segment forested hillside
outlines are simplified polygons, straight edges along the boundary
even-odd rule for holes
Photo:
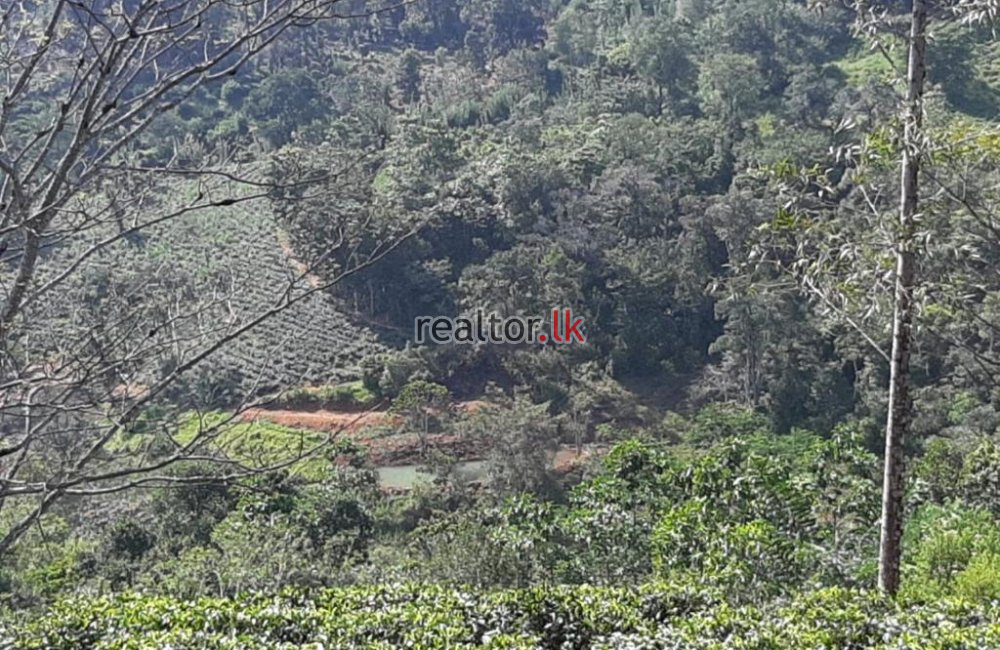
[[[1000,53],[994,0],[811,2],[800,0],[424,0],[383,4],[359,0],[99,0],[31,0],[0,7],[0,643],[22,648],[1000,648],[1000,352]],[[586,342],[436,345],[414,341],[419,317],[540,317],[549,333],[555,308],[581,319]],[[886,583],[885,516],[897,487],[884,467],[886,436],[902,445],[902,583]]]

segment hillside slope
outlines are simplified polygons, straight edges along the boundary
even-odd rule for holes
[[[242,200],[247,191],[224,183],[208,191],[192,182],[177,183],[158,194],[139,217],[151,221],[178,212],[182,213],[142,230],[142,235],[129,234],[129,224],[118,224],[124,234],[108,245],[103,243],[118,235],[105,224],[71,246],[53,241],[37,286],[75,266],[71,279],[75,301],[67,301],[65,295],[42,299],[32,308],[34,331],[28,341],[42,349],[58,346],[67,358],[82,347],[113,346],[117,336],[144,352],[133,368],[121,369],[119,381],[142,385],[155,380],[164,370],[180,364],[268,312],[275,311],[248,332],[227,343],[198,367],[192,376],[216,397],[266,393],[293,385],[337,382],[360,378],[359,362],[368,354],[384,349],[365,326],[352,322],[331,291],[310,292],[317,283],[292,256],[267,199]],[[210,194],[215,205],[185,212],[184,205],[206,203],[199,193]],[[129,310],[137,305],[148,322],[140,324]],[[290,299],[294,304],[277,309]]]

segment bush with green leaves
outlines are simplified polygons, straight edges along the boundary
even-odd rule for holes
[[[445,410],[450,398],[450,393],[445,386],[422,379],[412,379],[404,385],[392,403],[390,410],[401,415],[406,418],[407,424],[410,428],[425,436],[434,428],[438,427],[445,414]]]
[[[140,650],[169,647],[178,650],[330,648],[492,648],[633,649],[637,648],[746,649],[796,648],[800,649],[867,648],[874,650],[903,650],[959,648],[995,648],[1000,641],[1000,607],[945,600],[929,604],[897,604],[871,593],[836,589],[800,593],[791,598],[754,606],[733,606],[718,591],[686,585],[650,584],[634,588],[558,586],[491,592],[427,585],[404,584],[307,592],[286,590],[274,595],[249,594],[234,598],[202,598],[190,601],[132,594],[62,601],[40,617],[8,630],[6,647],[27,650]]]
[[[360,380],[340,384],[299,387],[285,391],[269,402],[270,407],[297,410],[306,410],[323,409],[343,411],[357,411],[370,409],[378,405],[378,397]]]
[[[118,588],[129,586],[190,599],[203,594],[231,595],[248,589],[275,589],[289,585],[312,586],[340,584],[354,565],[365,560],[375,534],[376,516],[371,510],[380,500],[375,472],[369,467],[338,466],[330,470],[324,481],[310,482],[295,476],[259,477],[224,490],[211,486],[183,486],[177,490],[162,490],[153,495],[152,511],[162,514],[148,530],[120,524],[105,538],[96,570]],[[193,520],[186,527],[185,518]]]
[[[906,529],[904,590],[909,595],[926,599],[955,596],[973,600],[1000,600],[1000,520],[990,510],[953,503],[946,506],[927,504],[916,511]]]
[[[534,404],[523,395],[511,400],[505,400],[503,404],[480,409],[456,424],[458,434],[475,441],[477,447],[488,450],[486,461],[489,487],[493,495],[506,496],[525,494],[554,497],[559,494],[560,486],[552,471],[551,455],[558,447],[558,422],[549,415],[549,404]]]
[[[705,499],[691,499],[666,513],[653,532],[651,541],[654,565],[658,574],[666,578],[695,580],[725,588],[729,593],[748,599],[772,596],[794,589],[808,578],[817,565],[814,548],[780,531],[770,521],[755,519],[745,523],[728,522]]]
[[[40,518],[25,537],[24,543],[6,556],[0,566],[0,609],[7,607],[16,609],[32,607],[48,602],[62,594],[70,593],[99,570],[100,549],[95,541],[74,536],[71,524],[66,518],[57,514],[51,513]],[[4,524],[6,519],[18,516],[18,511],[28,505],[13,503],[0,512],[0,525]]]
[[[959,487],[962,498],[969,503],[991,509],[994,514],[1000,516],[1000,444],[992,440],[986,439],[964,459]]]
[[[615,446],[586,480],[563,496],[562,501],[545,501],[522,494],[475,510],[431,518],[409,535],[413,561],[401,565],[410,578],[493,586],[519,586],[545,582],[616,585],[641,583],[653,576],[672,581],[694,581],[728,590],[734,598],[749,601],[799,590],[804,583],[856,586],[871,584],[867,557],[874,557],[878,514],[878,462],[855,438],[845,434],[830,440],[802,435],[796,444],[730,439],[689,460],[633,439]]]

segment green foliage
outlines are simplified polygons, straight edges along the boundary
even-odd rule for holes
[[[720,54],[709,59],[699,73],[698,86],[698,93],[707,110],[725,122],[738,122],[754,111],[756,104],[760,99],[763,79],[757,63],[751,56],[740,54]]]
[[[748,437],[757,436],[768,431],[769,427],[766,417],[759,413],[737,404],[714,403],[702,409],[697,413],[692,424],[689,436],[690,442],[712,444],[733,437]]]
[[[190,602],[133,594],[63,602],[43,617],[13,631],[12,647],[83,650],[170,647],[187,650],[325,647],[380,648],[600,648],[609,649],[669,647],[700,648],[738,647],[771,648],[870,648],[874,650],[973,647],[994,647],[1000,640],[1000,615],[994,606],[973,606],[963,601],[942,601],[931,606],[895,605],[870,593],[835,590],[802,593],[787,601],[759,607],[737,608],[721,600],[717,592],[697,587],[653,584],[633,589],[605,587],[545,587],[499,592],[468,591],[428,585],[366,587],[306,593],[288,590],[276,595],[249,595],[233,599],[203,598]]]
[[[421,379],[414,379],[405,384],[393,401],[390,408],[392,412],[406,416],[410,426],[426,434],[435,423],[439,422],[442,418],[450,397],[449,391],[445,386]]]
[[[987,510],[958,505],[944,506],[925,506],[914,514],[907,531],[908,552],[904,588],[908,596],[928,600],[950,595],[975,601],[996,599],[1000,591],[1000,567],[997,562],[1000,551],[1000,520]]]
[[[266,421],[243,421],[223,412],[215,412],[190,414],[175,435],[176,441],[183,444],[207,435],[210,449],[214,449],[231,459],[255,467],[266,467],[277,463],[290,462],[302,456],[289,470],[297,474],[312,478],[321,478],[328,474],[330,467],[329,459],[314,455],[305,455],[308,451],[323,442],[324,434],[274,424]]]
[[[470,416],[458,425],[457,432],[461,435],[476,441],[479,446],[490,450],[487,459],[488,485],[496,495],[531,494],[541,496],[554,496],[559,492],[558,483],[551,470],[550,455],[554,452],[558,442],[556,431],[557,424],[550,418],[548,404],[532,404],[526,397],[518,396],[512,403],[482,409]]]
[[[420,96],[420,85],[421,81],[420,74],[421,60],[419,54],[413,50],[408,50],[401,55],[399,63],[399,69],[397,75],[397,86],[401,93],[403,101],[407,103],[411,103],[419,100]]]
[[[792,446],[752,444],[730,439],[692,460],[684,460],[635,440],[617,444],[604,459],[602,466],[567,495],[563,504],[513,497],[502,505],[429,522],[413,533],[413,543],[424,552],[406,574],[415,578],[465,582],[480,585],[520,585],[540,582],[617,584],[639,582],[655,574],[670,581],[697,582],[722,588],[734,599],[752,601],[797,590],[804,583],[863,585],[870,579],[862,559],[873,549],[872,527],[878,516],[877,460],[859,447],[857,439],[845,435],[829,441],[801,434],[802,443]]]
[[[113,587],[118,588],[131,585],[144,557],[153,549],[156,543],[156,537],[154,533],[135,521],[125,520],[114,525],[108,533],[100,562],[100,572],[108,577]]]
[[[280,394],[276,399],[269,402],[273,407],[286,409],[303,410],[324,409],[342,411],[366,410],[375,406],[378,402],[376,395],[362,380],[352,382],[314,387],[309,386],[291,389]]]
[[[990,509],[996,515],[1000,515],[1000,445],[991,440],[984,442],[964,459],[959,487],[961,494],[968,503]]]
[[[51,599],[60,593],[67,593],[87,578],[95,570],[96,545],[91,541],[72,536],[69,521],[58,515],[43,516],[27,535],[23,546],[7,556],[0,570],[0,605],[17,609],[34,606]],[[26,506],[20,503],[9,503],[2,513],[4,526],[9,526]]]
[[[68,594],[134,587],[146,594],[61,603],[19,633],[21,647],[316,647],[815,648],[996,647],[999,549],[1000,455],[994,439],[1000,417],[989,392],[1000,291],[996,277],[997,129],[998,48],[988,34],[942,26],[930,48],[932,84],[929,171],[942,185],[925,203],[927,296],[919,315],[937,338],[914,350],[919,435],[912,449],[905,597],[921,605],[893,604],[851,589],[872,586],[880,465],[863,440],[882,416],[885,363],[869,346],[886,332],[889,225],[900,145],[891,75],[899,51],[862,48],[835,2],[821,16],[802,3],[767,0],[467,0],[421,0],[352,20],[311,22],[257,61],[157,118],[121,160],[135,165],[177,164],[275,181],[267,203],[236,204],[188,215],[183,207],[205,199],[235,201],[261,187],[164,181],[149,209],[181,209],[183,215],[132,238],[125,214],[117,226],[126,242],[95,255],[52,242],[46,260],[79,280],[44,331],[112,322],[115,296],[135,296],[156,328],[141,320],[127,333],[164,352],[154,365],[167,374],[185,361],[159,333],[175,327],[180,339],[227,328],[281,298],[268,290],[299,276],[293,295],[337,278],[338,284],[268,321],[188,373],[102,451],[112,472],[124,450],[164,455],[212,430],[201,451],[224,462],[214,473],[199,463],[172,467],[155,488],[87,510],[55,510],[38,519],[0,571],[4,601],[14,607],[41,605]],[[386,496],[356,440],[290,466],[288,480],[230,481],[226,467],[263,467],[326,441],[325,435],[262,423],[233,422],[221,411],[263,394],[285,409],[366,410],[387,402],[417,434],[437,480],[404,496]],[[586,345],[410,347],[407,343],[416,315],[548,315],[557,306],[585,318]],[[39,88],[11,133],[21,141],[40,137],[58,104]],[[485,480],[456,480],[453,459],[433,448],[433,432],[485,459]],[[553,453],[569,442],[603,457],[562,478],[553,470]],[[775,268],[789,263],[806,278],[835,287],[838,300],[807,299]],[[450,400],[478,398],[494,383],[516,398],[456,419]],[[401,579],[423,585],[280,593],[281,588]],[[10,501],[0,513],[4,531],[27,504]],[[197,319],[177,318],[176,305],[204,306]],[[863,326],[850,329],[831,314],[846,310]],[[114,396],[125,367],[101,389]],[[962,201],[944,199],[949,185],[963,188]],[[156,426],[183,412],[178,428]],[[470,584],[468,592],[434,585]]]
[[[689,580],[720,587],[735,598],[751,596],[757,598],[772,596],[785,585],[802,584],[816,566],[809,547],[783,534],[770,523],[760,519],[741,524],[730,523],[713,511],[708,504],[700,500],[691,500],[667,512],[652,533],[653,562],[659,576],[669,579]]]
[[[242,102],[242,112],[250,122],[251,128],[257,132],[274,147],[279,147],[289,142],[293,134],[325,115],[322,97],[317,83],[306,70],[288,69],[269,76],[254,86]]]

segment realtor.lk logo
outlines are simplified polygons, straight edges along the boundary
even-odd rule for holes
[[[504,318],[494,312],[487,314],[478,309],[474,315],[453,318],[442,316],[422,316],[415,319],[414,341],[419,344],[428,343],[444,344],[453,343],[483,343],[500,344],[585,342],[585,335],[582,329],[584,318],[572,316],[572,309],[554,308],[547,329],[545,318],[513,316]]]

